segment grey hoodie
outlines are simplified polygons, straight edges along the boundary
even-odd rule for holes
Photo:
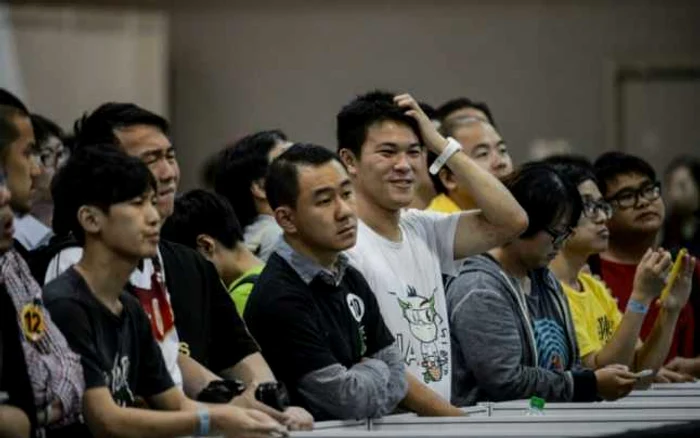
[[[550,401],[593,401],[597,399],[595,374],[591,371],[579,368],[578,359],[572,368],[564,372],[552,371],[539,367],[533,329],[524,295],[514,280],[505,273],[494,259],[484,254],[466,259],[460,271],[460,275],[447,284],[446,293],[453,357],[452,403],[458,406],[472,405],[480,401],[502,401],[528,398],[535,395]],[[573,323],[568,304],[558,282],[547,268],[534,273],[548,289],[547,299],[552,299],[565,326],[571,358],[578,358],[578,351]]]

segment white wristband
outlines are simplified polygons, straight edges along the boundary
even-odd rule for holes
[[[429,168],[429,172],[435,176],[439,171],[452,156],[456,153],[462,150],[461,144],[451,137],[447,137],[448,142],[445,148],[442,153],[438,156]]]
[[[198,422],[197,429],[195,435],[198,437],[205,437],[209,435],[210,431],[210,414],[208,409],[206,406],[200,405],[197,410]]]

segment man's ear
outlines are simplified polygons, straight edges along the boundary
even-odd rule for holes
[[[204,234],[199,234],[196,238],[196,248],[199,253],[207,259],[210,260],[212,259],[216,250],[216,241],[211,236]]]
[[[283,229],[286,234],[295,234],[297,231],[297,227],[295,221],[295,211],[291,207],[287,206],[281,206],[274,210],[274,216],[279,226]]]
[[[438,175],[441,182],[448,192],[451,192],[457,189],[458,184],[454,175],[449,169],[444,167],[439,170]]]
[[[264,185],[264,179],[261,178],[251,183],[251,192],[254,198],[262,200],[266,200],[267,199],[265,190]]]
[[[79,223],[84,230],[85,234],[96,234],[100,232],[104,221],[104,213],[96,207],[84,205],[79,208],[77,214],[77,218]]]
[[[359,160],[354,153],[348,149],[344,148],[339,151],[339,155],[342,161],[345,165],[350,176],[356,176],[358,172],[357,168]]]

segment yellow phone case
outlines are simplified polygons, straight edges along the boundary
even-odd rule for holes
[[[680,272],[682,264],[683,259],[687,253],[687,249],[683,248],[679,252],[674,263],[666,285],[661,294],[660,299],[663,302],[670,292],[670,290],[674,284]]]

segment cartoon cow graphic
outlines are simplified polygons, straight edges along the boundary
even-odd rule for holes
[[[423,377],[425,383],[440,381],[445,373],[445,366],[447,362],[447,352],[440,350],[437,343],[438,335],[438,320],[439,316],[435,308],[435,300],[434,293],[428,298],[419,295],[413,286],[408,286],[406,299],[397,298],[402,311],[403,318],[409,322],[409,329],[414,338],[419,341],[422,360],[420,365],[424,368]]]

